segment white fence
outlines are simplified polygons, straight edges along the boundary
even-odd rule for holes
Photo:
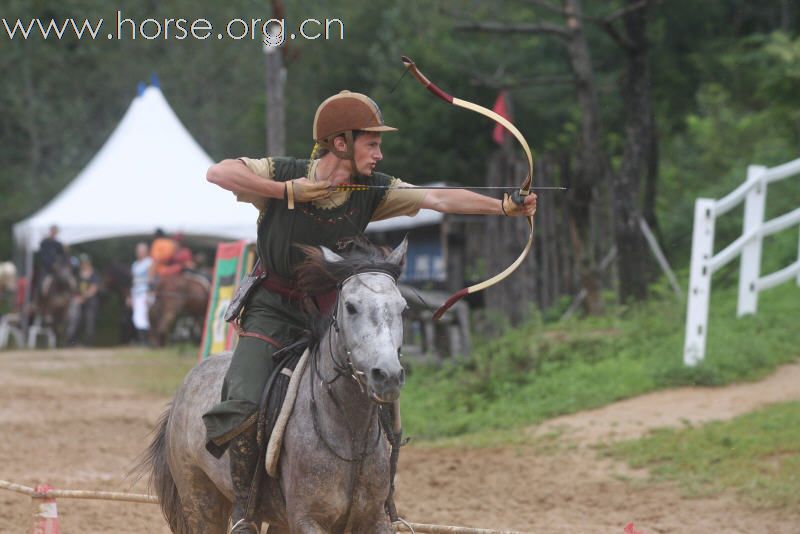
[[[693,233],[684,353],[684,364],[692,366],[704,359],[705,351],[712,274],[741,254],[737,315],[754,314],[757,309],[758,293],[796,277],[796,283],[800,286],[800,239],[798,243],[798,260],[785,268],[761,277],[761,254],[763,238],[800,223],[800,207],[769,221],[764,221],[765,204],[768,184],[793,176],[800,175],[800,158],[773,168],[753,165],[748,167],[746,181],[731,193],[719,200],[701,198],[696,200]],[[714,254],[715,219],[743,202],[745,203],[742,235],[718,253]]]

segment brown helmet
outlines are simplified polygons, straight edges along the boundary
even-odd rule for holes
[[[330,97],[321,103],[316,112],[313,124],[313,139],[320,145],[342,158],[353,159],[352,132],[358,130],[376,132],[397,131],[397,129],[385,124],[379,106],[370,98],[362,94],[344,90],[339,93]],[[332,144],[333,138],[344,133],[347,144],[347,152],[342,152],[335,149]]]

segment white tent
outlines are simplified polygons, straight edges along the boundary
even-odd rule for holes
[[[158,226],[168,233],[181,232],[187,236],[199,236],[229,239],[255,239],[257,213],[250,204],[237,203],[233,195],[205,180],[206,170],[213,162],[182,124],[169,105],[158,87],[150,86],[134,99],[118,126],[97,154],[67,187],[38,212],[13,227],[15,241],[30,253],[35,251],[53,223],[60,227],[59,238],[65,245],[123,236],[151,235]]]

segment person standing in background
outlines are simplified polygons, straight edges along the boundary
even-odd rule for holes
[[[68,345],[76,345],[78,341],[77,336],[78,328],[82,320],[84,327],[84,334],[83,343],[88,346],[94,345],[95,330],[99,300],[98,294],[99,280],[90,258],[87,254],[83,253],[79,256],[78,286],[79,292],[73,299],[71,306],[69,323],[67,331]]]
[[[143,242],[139,242],[136,247],[136,259],[131,266],[132,281],[129,299],[129,304],[132,309],[132,319],[136,332],[136,338],[138,343],[142,345],[147,344],[149,325],[149,295],[150,270],[153,261],[151,257],[148,245]]]
[[[175,240],[167,236],[162,229],[157,229],[150,250],[150,254],[152,259],[151,274],[150,273],[151,280],[155,278],[169,274],[169,270],[173,260],[177,247]]]

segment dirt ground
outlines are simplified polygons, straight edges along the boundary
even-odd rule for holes
[[[543,533],[621,533],[629,521],[645,534],[671,532],[765,532],[800,533],[800,511],[753,509],[730,494],[711,498],[685,498],[673,485],[646,483],[647,474],[598,456],[591,446],[600,442],[638,436],[653,428],[727,419],[769,403],[800,398],[800,364],[787,365],[761,382],[711,390],[690,388],[655,393],[591,411],[551,420],[537,427],[520,430],[538,444],[543,436],[558,436],[550,446],[511,446],[479,449],[408,446],[401,452],[397,500],[401,515],[414,522],[459,525]],[[33,371],[69,364],[85,365],[108,356],[108,350],[0,353],[0,479],[30,486],[46,482],[57,488],[144,492],[142,483],[133,486],[124,476],[149,441],[149,435],[168,398],[115,389],[79,386],[57,379],[38,376]],[[60,499],[57,503],[62,532],[169,533],[156,505]],[[0,532],[30,532],[30,498],[0,489]]]

